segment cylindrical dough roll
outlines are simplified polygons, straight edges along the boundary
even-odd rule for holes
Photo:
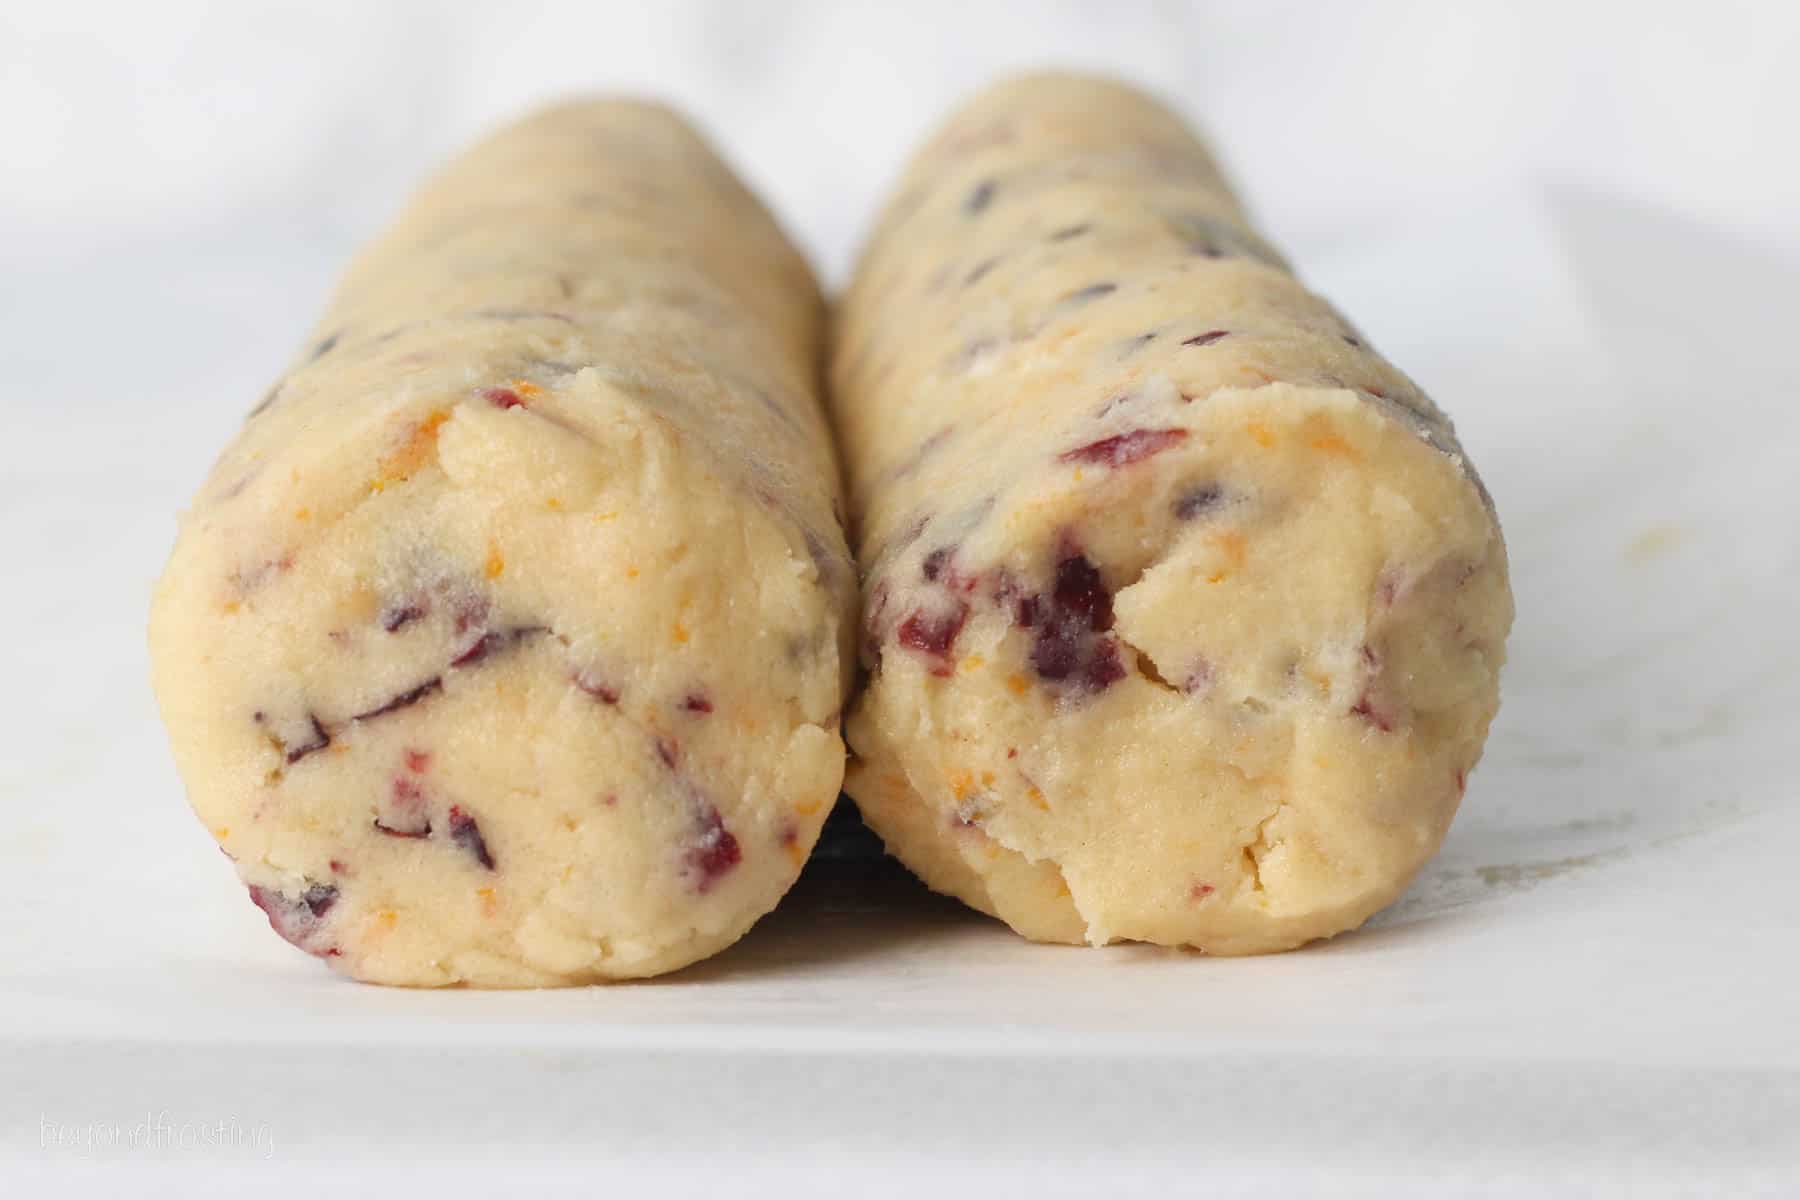
[[[1394,898],[1443,839],[1498,704],[1497,678],[1512,612],[1503,544],[1490,503],[1440,410],[1294,275],[1252,230],[1203,147],[1172,112],[1127,87],[1083,77],[1042,74],[996,86],[960,109],[917,157],[871,238],[845,303],[833,363],[834,401],[865,582],[864,659],[872,677],[851,718],[848,790],[890,849],[927,881],[1039,940],[1100,943],[1127,938],[1230,954],[1275,951],[1352,928]]]
[[[791,886],[837,794],[845,756],[838,728],[853,634],[855,581],[841,531],[836,464],[817,391],[823,308],[812,275],[768,214],[681,119],[657,105],[598,100],[552,108],[492,137],[446,168],[353,267],[303,356],[255,411],[196,497],[155,597],[151,634],[156,689],[191,801],[279,933],[357,979],[408,985],[547,986],[663,973],[730,945]]]

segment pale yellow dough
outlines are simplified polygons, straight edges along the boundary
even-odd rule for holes
[[[815,387],[823,310],[811,273],[766,212],[679,117],[654,105],[597,100],[554,107],[494,136],[451,164],[353,266],[307,349],[224,453],[187,515],[152,609],[153,679],[192,804],[281,934],[354,978],[400,985],[542,986],[659,974],[712,954],[736,940],[793,882],[838,791],[845,757],[837,726],[845,692],[856,589],[838,515],[837,468]]]
[[[851,716],[848,790],[891,850],[929,883],[1043,941],[1139,940],[1227,954],[1278,951],[1353,928],[1396,897],[1445,836],[1494,715],[1511,605],[1504,547],[1490,503],[1441,411],[1294,276],[1250,227],[1204,149],[1174,114],[1138,92],[1094,78],[1039,74],[991,88],[958,111],[917,156],[872,236],[844,304],[833,363],[834,407],[864,579],[866,689]]]

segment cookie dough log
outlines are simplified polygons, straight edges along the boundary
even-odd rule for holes
[[[854,642],[855,579],[841,530],[837,469],[817,391],[824,313],[812,275],[767,213],[679,117],[655,105],[598,100],[552,108],[492,137],[449,166],[355,264],[300,359],[250,417],[187,512],[151,616],[154,682],[192,803],[279,934],[354,978],[400,985],[543,986],[658,974],[710,955],[736,940],[792,884],[838,792],[845,755],[838,727]]]
[[[864,587],[864,661],[871,678],[847,728],[853,756],[846,787],[888,847],[928,883],[1042,941],[1103,943],[1129,939],[1235,955],[1283,950],[1354,927],[1395,898],[1445,835],[1498,704],[1497,678],[1512,612],[1504,548],[1491,504],[1441,411],[1291,272],[1250,226],[1203,147],[1172,112],[1133,90],[1097,79],[1043,74],[998,85],[960,109],[918,155],[870,240],[845,302],[832,370]]]

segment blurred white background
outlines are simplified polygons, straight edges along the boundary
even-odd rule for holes
[[[695,1194],[762,1195],[744,1171],[799,1149],[825,1195],[913,1195],[1001,1179],[1035,1195],[1282,1195],[1356,1178],[1374,1195],[1800,1194],[1800,1078],[1792,859],[1800,822],[1791,746],[1800,710],[1800,409],[1792,348],[1800,309],[1800,3],[1240,3],[1060,2],[234,3],[0,0],[0,529],[0,680],[0,1174],[69,1183],[71,1158],[42,1155],[38,1121],[138,1120],[146,1109],[274,1121],[289,1194],[320,1194],[371,1164],[456,1194],[618,1179],[620,1162],[666,1184],[673,1163]],[[147,688],[143,620],[179,507],[308,328],[349,255],[391,217],[422,174],[487,127],[566,90],[653,91],[691,111],[839,284],[864,224],[917,138],[960,95],[1005,70],[1048,62],[1109,69],[1161,90],[1208,130],[1266,233],[1454,415],[1507,526],[1519,606],[1500,719],[1445,852],[1370,930],[1295,956],[1225,962],[1120,949],[1079,956],[1027,945],[975,919],[920,935],[901,914],[777,912],[730,953],[654,986],[549,995],[411,995],[342,985],[271,937],[184,804]],[[230,1162],[189,1159],[175,1195],[242,1194]],[[84,1174],[93,1194],[153,1194],[139,1156]]]
[[[836,0],[442,3],[316,0],[299,3],[10,1],[0,23],[0,252],[74,256],[141,238],[308,240],[342,253],[389,217],[422,171],[491,124],[565,90],[618,89],[661,93],[694,112],[818,257],[831,279],[840,278],[861,223],[908,148],[957,96],[1007,68],[1055,61],[1121,71],[1166,92],[1210,130],[1272,234],[1298,252],[1449,203],[1526,172],[1594,182],[1725,227],[1800,247],[1800,7],[1782,0],[1711,0],[1708,4],[1624,2],[1379,3],[910,0],[906,4]]]

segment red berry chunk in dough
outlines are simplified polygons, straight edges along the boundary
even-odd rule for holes
[[[321,958],[338,954],[337,948],[318,944],[323,922],[339,896],[338,887],[328,884],[311,884],[301,895],[294,897],[275,889],[250,884],[248,891],[251,899],[265,914],[273,930],[291,944]]]
[[[1065,452],[1059,456],[1059,461],[1067,463],[1102,465],[1112,469],[1135,463],[1180,443],[1188,437],[1186,429],[1170,428],[1161,430],[1140,429],[1102,439]]]
[[[977,215],[986,209],[991,202],[997,189],[997,185],[994,180],[989,179],[981,182],[970,192],[964,203],[964,211],[971,216]]]
[[[1224,498],[1223,488],[1216,484],[1201,484],[1182,493],[1173,504],[1173,515],[1181,520],[1193,520],[1219,507]]]
[[[373,822],[375,828],[386,835],[404,838],[425,838],[432,832],[424,791],[417,782],[407,776],[397,776],[392,782],[390,795],[383,809]]]
[[[441,689],[442,685],[441,677],[435,677],[371,709],[354,715],[351,719],[358,721],[373,719],[410,707]]]
[[[420,599],[394,605],[382,611],[379,618],[381,627],[385,632],[394,633],[411,623],[428,615],[429,605],[426,600]]]
[[[1083,673],[1082,681],[1090,690],[1101,691],[1123,678],[1127,673],[1122,663],[1117,642],[1114,638],[1102,638],[1095,645],[1090,654]]]
[[[1052,600],[1058,613],[1086,622],[1088,628],[1097,631],[1110,629],[1113,623],[1112,598],[1097,567],[1083,555],[1077,554],[1061,560],[1058,564]]]
[[[449,836],[455,844],[470,854],[487,870],[495,870],[495,861],[489,852],[476,820],[459,806],[452,806],[449,813]]]
[[[620,692],[603,681],[597,674],[590,670],[584,669],[576,672],[571,678],[575,686],[584,693],[608,705],[616,705],[620,698]]]
[[[707,892],[726,874],[742,861],[742,849],[736,837],[725,826],[722,818],[715,807],[708,805],[702,813],[697,833],[686,854],[686,862],[694,876],[696,890],[703,894]]]
[[[968,604],[958,601],[949,610],[930,615],[922,609],[915,610],[900,624],[896,637],[902,646],[939,660],[932,668],[934,674],[950,675],[949,657],[951,648],[966,622],[969,611]]]
[[[1097,567],[1080,552],[1066,553],[1057,565],[1054,586],[1046,601],[1018,605],[1019,624],[1036,630],[1030,656],[1034,670],[1047,681],[1076,683],[1088,691],[1102,691],[1127,675],[1116,638],[1101,635],[1113,626],[1112,595]]]
[[[331,746],[331,736],[315,714],[309,714],[310,733],[306,741],[288,748],[285,757],[288,764],[293,765],[310,755]]]
[[[1368,693],[1364,694],[1349,711],[1353,714],[1361,717],[1383,733],[1393,732],[1394,719],[1377,707]]]

